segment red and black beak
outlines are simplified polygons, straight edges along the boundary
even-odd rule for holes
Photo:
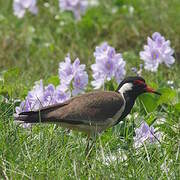
[[[162,94],[156,91],[152,88],[147,85],[146,86],[145,91],[151,93],[158,94],[156,95],[160,95]]]

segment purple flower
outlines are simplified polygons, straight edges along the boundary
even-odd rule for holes
[[[37,110],[43,107],[58,103],[61,103],[69,99],[71,95],[70,92],[65,92],[59,89],[59,87],[58,85],[55,89],[54,85],[50,84],[44,88],[42,80],[38,81],[40,82],[36,82],[34,87],[33,88],[28,94],[24,101],[21,102],[19,107],[16,107],[16,114],[18,114],[22,112],[27,111]]]
[[[63,103],[63,102],[68,100],[71,96],[71,94],[68,90],[67,92],[60,90],[60,86],[57,86],[55,89],[54,85],[50,84],[44,88],[42,80],[41,80],[37,82],[35,82],[35,86],[33,88],[28,94],[24,101],[21,102],[19,107],[17,107],[15,108],[16,112],[15,117],[19,115],[22,112],[36,110],[40,109],[40,108],[55,104],[59,103]],[[31,125],[27,123],[24,123],[20,125],[24,128],[28,128],[32,126]]]
[[[174,57],[172,55],[174,54],[174,50],[170,47],[170,41],[165,41],[167,42],[163,43],[161,50],[162,56],[162,60],[166,65],[166,66],[170,67],[175,61]]]
[[[114,48],[110,46],[105,42],[98,47],[96,47],[96,49],[94,53],[95,61],[96,61],[95,64],[91,65],[91,68],[93,72],[93,76],[94,80],[91,82],[92,86],[96,89],[98,89],[102,86],[103,86],[105,82],[110,80],[114,77],[118,84],[123,78],[126,72],[125,69],[125,64],[126,64],[122,57],[123,56],[119,53],[116,53],[115,49]]]
[[[161,61],[161,57],[160,57],[161,55],[159,51],[157,50],[159,49],[152,49],[152,48],[148,46],[144,46],[145,51],[141,52],[140,53],[141,59],[144,60],[145,63],[144,68],[153,72],[157,71],[159,64]]]
[[[36,6],[36,0],[14,0],[13,5],[14,15],[18,17],[18,18],[22,18],[24,15],[26,11],[26,9],[33,14],[37,14],[38,12],[38,10]]]
[[[71,94],[68,90],[67,92],[60,90],[60,86],[57,86],[55,89],[54,85],[50,84],[44,88],[44,92],[43,107],[59,103],[62,103],[67,100],[71,97]]]
[[[35,86],[33,88],[28,94],[26,100],[28,104],[29,102],[30,109],[28,110],[36,110],[42,107],[43,107],[44,97],[43,81],[41,80],[37,82],[35,82]]]
[[[74,74],[73,69],[73,67],[71,63],[71,59],[70,59],[69,55],[65,58],[65,62],[63,62],[59,63],[59,77],[61,81],[61,84],[67,85],[68,86],[72,80],[73,78],[73,72]]]
[[[83,93],[88,83],[88,75],[86,71],[85,72],[85,67],[87,67],[83,64],[80,64],[80,61],[77,57],[75,60],[73,63],[74,64],[71,64],[71,60],[69,55],[65,58],[65,62],[61,62],[59,65],[59,72],[60,84],[59,89],[62,91],[66,91],[71,89],[72,87],[72,92],[73,96],[74,96],[80,93]]]
[[[174,51],[170,46],[170,41],[168,40],[166,41],[165,39],[160,33],[156,32],[152,34],[152,40],[149,36],[147,39],[147,45],[144,46],[144,51],[141,51],[140,54],[140,58],[144,61],[145,65],[144,68],[148,70],[153,72],[157,71],[159,64],[163,63],[164,62],[168,67],[175,62],[175,60],[173,56]]]
[[[134,138],[134,145],[136,148],[142,146],[144,142],[148,141],[149,143],[153,143],[160,139],[160,133],[155,133],[154,127],[152,126],[148,127],[150,126],[145,122],[142,122],[140,126],[140,127],[135,130],[136,136]]]
[[[19,107],[16,107],[15,109],[17,114],[22,113],[20,112],[30,111],[31,110],[30,105],[28,102],[28,101],[25,100],[21,102]]]
[[[64,10],[63,11],[67,10],[68,11],[72,11],[76,19],[79,20],[81,18],[81,14],[84,14],[86,10],[88,5],[88,1],[86,0],[59,0],[59,5],[60,9]]]
[[[56,91],[55,87],[53,86],[55,85],[50,84],[44,88],[44,92],[43,97],[44,95],[43,99],[44,97],[43,102],[43,106],[48,106],[56,103],[55,95]]]
[[[42,107],[43,107],[44,98],[43,91],[43,83],[41,79],[40,81],[36,82],[35,81],[35,86],[33,88],[28,94],[24,101],[21,102],[19,107],[17,107],[15,108],[16,112],[17,113],[13,116],[18,116],[18,114],[22,112],[36,110]],[[22,123],[21,125],[20,123],[21,127],[26,128],[30,128],[31,126],[31,124],[27,123]]]
[[[81,73],[80,71],[80,73],[76,73],[74,77],[73,85],[74,89],[73,88],[72,95],[74,96],[78,94],[83,92],[85,88],[88,83],[88,74],[85,72]]]
[[[71,95],[70,91],[65,92],[60,89],[60,86],[58,86],[57,85],[56,90],[54,97],[56,103],[62,103],[68,100],[69,98],[70,100]]]
[[[119,61],[116,66],[117,66],[115,72],[115,78],[118,84],[121,82],[126,73],[125,68],[126,63],[125,62],[122,58],[121,56],[119,60]]]

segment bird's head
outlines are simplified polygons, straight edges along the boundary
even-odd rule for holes
[[[148,92],[149,93],[153,93],[158,95],[162,95],[160,93],[156,91],[152,88],[148,86],[143,78],[138,76],[134,76],[136,77],[128,77],[123,80],[120,84],[117,90],[119,92],[124,95],[128,95],[133,98],[135,98],[141,94]]]

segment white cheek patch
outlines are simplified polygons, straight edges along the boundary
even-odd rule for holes
[[[120,93],[123,94],[128,91],[132,90],[133,84],[131,83],[125,83],[119,90]]]

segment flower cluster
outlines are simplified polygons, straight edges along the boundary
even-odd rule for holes
[[[123,79],[126,72],[125,70],[125,66],[126,64],[122,57],[123,56],[119,53],[116,53],[115,49],[114,48],[110,46],[105,42],[106,43],[104,43],[97,47],[94,53],[95,60],[95,64],[91,65],[91,68],[93,72],[93,76],[94,80],[91,83],[94,88],[97,89],[104,85],[105,82],[110,80],[114,77],[118,84]]]
[[[160,133],[155,133],[154,127],[152,126],[148,127],[150,126],[145,122],[142,122],[141,126],[135,130],[136,136],[134,138],[134,146],[137,148],[143,145],[144,142],[146,141],[150,143],[153,143],[160,139]]]
[[[173,56],[174,51],[170,46],[170,41],[168,40],[166,41],[165,39],[160,33],[156,32],[154,34],[153,32],[152,38],[148,37],[147,40],[147,45],[144,46],[144,51],[141,51],[140,54],[140,58],[144,61],[145,65],[145,69],[146,69],[153,72],[157,71],[159,64],[160,64],[164,62],[169,68],[175,61],[175,60]]]
[[[76,19],[79,20],[81,18],[81,14],[84,14],[86,10],[88,5],[88,1],[86,0],[59,0],[59,5],[60,9],[64,11],[65,10],[72,11]]]
[[[88,83],[88,75],[86,71],[85,72],[85,67],[87,67],[83,64],[80,64],[80,61],[77,57],[75,60],[71,65],[71,60],[69,55],[65,58],[65,62],[61,62],[59,65],[59,71],[60,85],[60,89],[63,91],[65,91],[69,89],[72,89],[72,95],[74,96],[80,93],[84,92],[85,89]]]
[[[27,96],[24,101],[22,101],[19,107],[16,107],[16,114],[18,114],[22,112],[27,111],[37,110],[43,107],[45,107],[54,104],[61,103],[67,100],[71,97],[71,85],[72,87],[72,94],[75,95],[84,92],[85,89],[88,83],[88,75],[86,71],[85,70],[85,65],[80,65],[80,62],[78,58],[75,60],[73,64],[71,64],[71,60],[69,56],[65,57],[65,62],[61,62],[59,65],[59,76],[61,83],[61,84],[56,87],[53,86],[55,85],[49,84],[50,85],[44,87],[43,84],[42,80],[39,81],[35,83],[35,85],[31,91],[29,91]]]
[[[13,5],[14,15],[18,17],[18,18],[22,18],[24,15],[26,11],[27,10],[33,14],[37,14],[38,13],[38,9],[36,5],[36,0],[14,0]]]
[[[64,92],[60,90],[59,86],[58,85],[55,89],[54,85],[50,84],[44,88],[43,83],[41,79],[40,81],[36,82],[34,87],[33,88],[28,94],[24,101],[22,101],[19,107],[16,107],[16,113],[18,114],[22,112],[27,111],[37,110],[40,108],[50,105],[58,103],[61,103],[69,99],[71,95],[70,92]]]

